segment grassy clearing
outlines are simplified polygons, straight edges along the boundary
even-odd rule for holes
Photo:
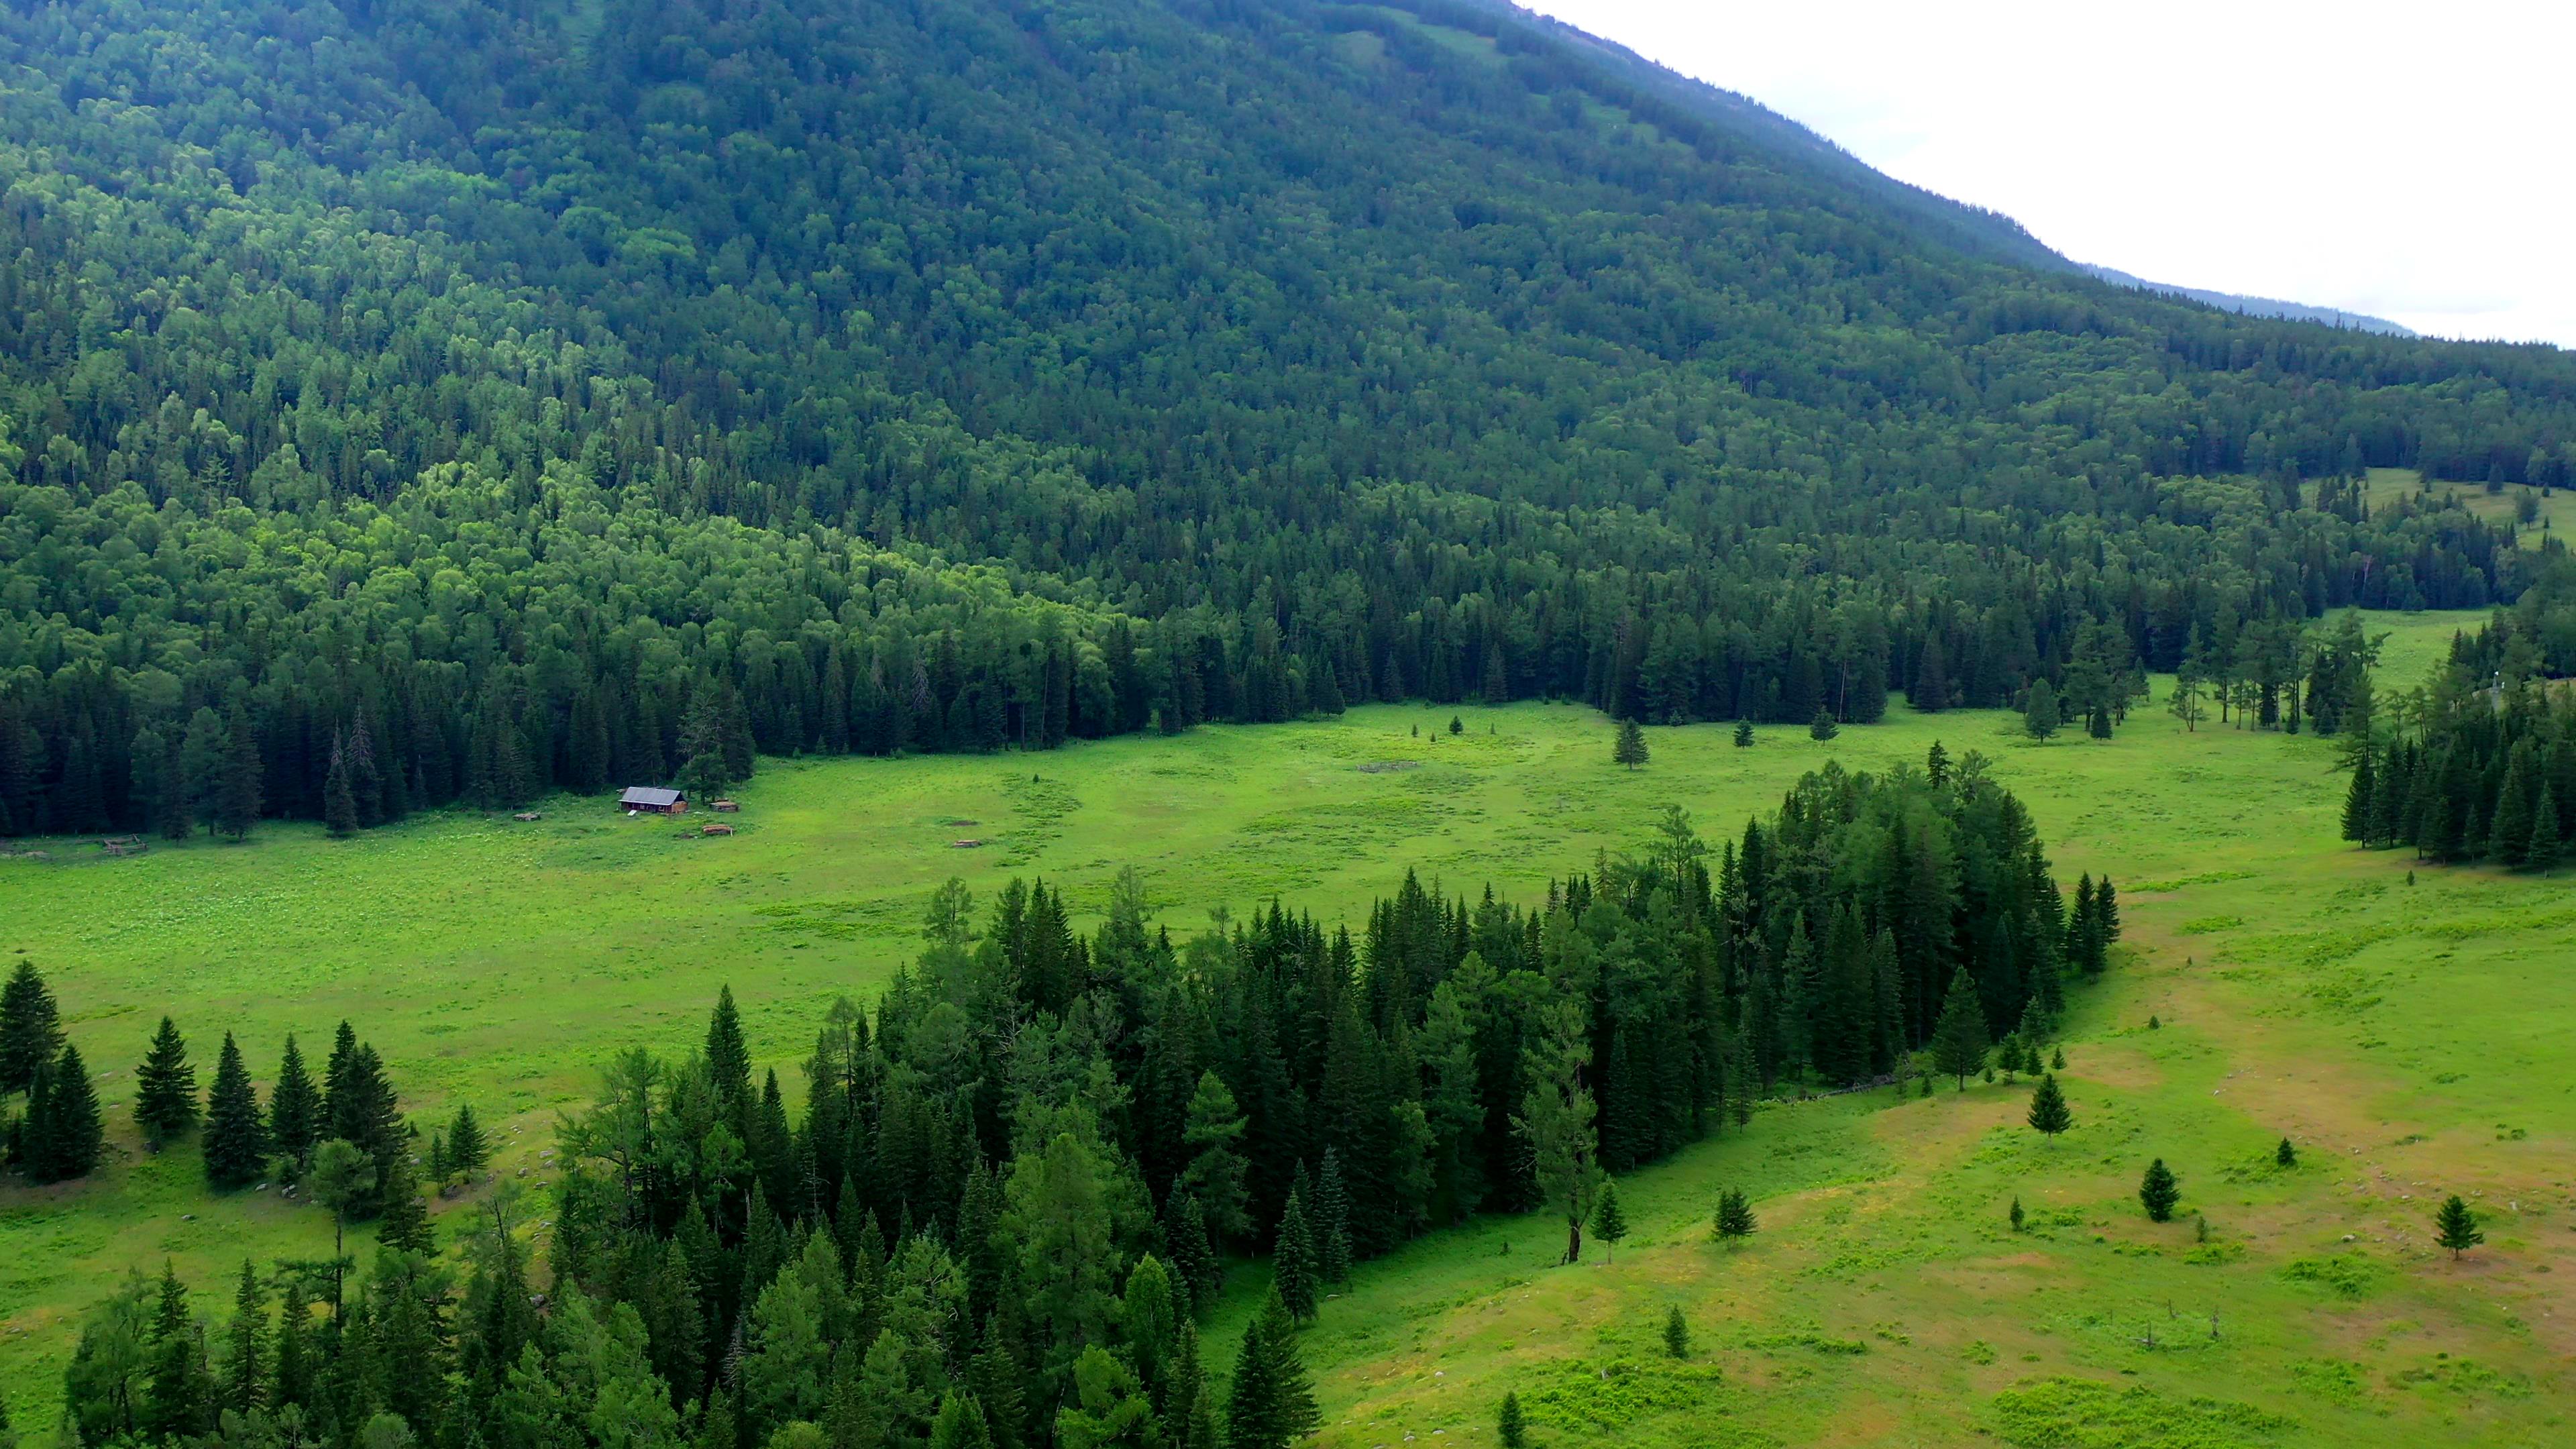
[[[1552,1229],[1513,1219],[1440,1236],[1363,1270],[1307,1339],[1335,1446],[1491,1439],[1493,1402],[1516,1387],[1546,1443],[2300,1444],[2438,1431],[2450,1443],[2557,1439],[2575,1330],[2548,1290],[2571,1261],[2576,990],[2558,969],[2576,929],[2566,883],[2426,871],[2333,841],[2342,788],[2325,742],[2210,727],[2188,734],[2153,709],[2111,741],[2028,742],[2002,714],[1896,715],[1822,745],[1784,729],[1736,751],[1724,726],[1650,731],[1654,762],[1633,774],[1609,764],[1610,729],[1587,710],[1530,705],[1459,711],[1371,707],[1339,721],[1100,743],[1050,756],[766,765],[731,841],[682,840],[670,821],[624,821],[593,802],[554,801],[535,825],[451,816],[349,843],[276,827],[250,845],[0,863],[5,939],[48,967],[114,1116],[152,1018],[174,1009],[205,1063],[222,1029],[242,1031],[263,1071],[289,1028],[315,1045],[346,1014],[385,1052],[415,1113],[465,1097],[503,1124],[502,1172],[537,1167],[551,1118],[616,1046],[691,1042],[719,981],[743,996],[758,1053],[784,1067],[833,992],[866,993],[909,953],[922,895],[952,872],[985,893],[1012,874],[1040,873],[1094,904],[1120,862],[1137,861],[1175,928],[1276,895],[1331,919],[1355,917],[1412,864],[1460,889],[1519,892],[1635,838],[1667,799],[1726,831],[1827,757],[1865,768],[1918,757],[1933,739],[1986,752],[2037,813],[2061,870],[2116,873],[2136,957],[2079,1008],[2068,1046],[2076,1131],[2050,1145],[2017,1126],[2027,1089],[1984,1085],[1898,1106],[1879,1094],[1786,1105],[1621,1186],[1636,1233],[1611,1265],[1544,1268]],[[90,1183],[0,1195],[0,1382],[22,1424],[53,1401],[73,1315],[128,1265],[173,1258],[204,1282],[241,1256],[317,1252],[328,1223],[258,1193],[217,1200],[198,1189],[193,1148],[148,1160],[119,1125],[122,1159]],[[2491,1243],[2456,1267],[2429,1245],[2431,1194],[2477,1193]],[[2468,615],[2387,618],[2391,676],[2433,658]],[[1764,1231],[1736,1253],[1704,1243],[1707,1209],[1725,1184],[1753,1192]],[[2147,1225],[2131,1194],[2146,1156],[2164,1155],[2184,1177],[2184,1222]],[[1667,1305],[1689,1314],[1702,1351],[1682,1365],[1659,1356]],[[2268,1166],[2282,1133],[2303,1144],[2298,1171]],[[2035,1226],[2014,1237],[2003,1210],[2018,1194]]]
[[[2520,546],[2537,550],[2544,536],[2568,537],[2567,529],[2576,526],[2576,492],[2558,488],[2539,498],[2539,518],[2527,526],[2516,522],[2516,498],[2523,490],[2521,485],[2508,485],[2500,493],[2488,493],[2483,482],[2436,479],[2433,485],[2435,494],[2455,494],[2471,513],[2493,524],[2513,526]],[[2375,468],[2369,470],[2365,495],[2374,510],[2422,489],[2422,475],[2415,469]]]

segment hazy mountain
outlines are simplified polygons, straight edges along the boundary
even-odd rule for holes
[[[2081,268],[2095,277],[2124,287],[2185,298],[2240,315],[2310,322],[2411,339],[2419,334],[2401,324],[2375,316],[2292,302],[2149,281],[2112,268],[2087,264]]]

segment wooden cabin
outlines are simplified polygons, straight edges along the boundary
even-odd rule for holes
[[[623,791],[617,807],[630,814],[641,813],[654,813],[670,815],[685,813],[688,807],[685,792],[675,789],[648,787],[629,787]]]

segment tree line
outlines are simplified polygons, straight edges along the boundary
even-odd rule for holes
[[[244,833],[267,816],[360,828],[422,808],[666,780],[720,788],[767,754],[1040,748],[1108,733],[1287,718],[1363,700],[1575,698],[1637,721],[1868,722],[1900,691],[1921,708],[2012,705],[2039,679],[2096,723],[2135,671],[2237,667],[2269,698],[2299,669],[2280,636],[2339,607],[2476,607],[2515,598],[2545,558],[2437,491],[2369,503],[2355,480],[2377,465],[2554,489],[2576,459],[2576,376],[2554,351],[2388,339],[2223,315],[2054,273],[2011,228],[1806,159],[1803,143],[1665,98],[1539,25],[1484,15],[1506,61],[1487,67],[1436,41],[1472,8],[1106,5],[1101,27],[982,0],[938,8],[619,0],[594,22],[553,3],[379,3],[297,11],[78,0],[0,11],[26,153],[0,168],[0,833]],[[1049,186],[960,198],[985,175],[1050,176]],[[1137,114],[1173,117],[1155,147],[1135,144]],[[1384,62],[1355,63],[1345,40],[1388,39]]]
[[[1940,1068],[2001,1036],[2019,1053],[2047,1035],[2069,984],[2101,969],[2119,928],[2115,890],[2086,876],[2068,913],[2026,811],[1973,753],[1954,761],[1936,746],[1922,768],[1807,775],[1771,815],[1711,849],[1676,808],[1638,849],[1556,882],[1540,902],[1453,898],[1410,875],[1354,935],[1275,905],[1179,941],[1153,923],[1138,876],[1123,872],[1098,930],[1077,934],[1059,891],[1015,880],[982,909],[953,881],[930,898],[922,948],[870,1012],[836,1002],[804,1061],[801,1107],[751,1056],[732,992],[719,994],[701,1048],[675,1060],[638,1049],[612,1060],[596,1102],[563,1122],[543,1309],[531,1299],[525,1214],[507,1190],[484,1201],[461,1287],[444,1263],[397,1243],[354,1298],[302,1270],[245,1271],[230,1371],[182,1308],[158,1338],[136,1329],[175,1290],[138,1278],[92,1320],[68,1388],[85,1435],[220,1431],[228,1442],[371,1442],[383,1415],[436,1443],[787,1445],[1283,1445],[1314,1422],[1295,1334],[1352,1266],[1477,1212],[1546,1212],[1576,1259],[1588,1224],[1624,1231],[1605,1180],[1748,1117],[1757,1098]],[[1195,1327],[1242,1258],[1268,1258],[1269,1295],[1221,1388]],[[154,1343],[174,1343],[168,1405],[147,1385]],[[293,1340],[267,1304],[294,1296]],[[115,1350],[126,1378],[90,1368]]]

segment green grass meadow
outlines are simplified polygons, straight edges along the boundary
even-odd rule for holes
[[[381,1050],[418,1121],[468,1099],[501,1127],[500,1172],[541,1178],[555,1112],[587,1096],[598,1063],[625,1045],[686,1048],[721,982],[742,998],[757,1053],[785,1070],[835,993],[866,996],[911,952],[925,893],[952,874],[984,896],[1013,875],[1043,874],[1088,909],[1132,861],[1176,932],[1273,898],[1352,925],[1413,866],[1450,889],[1529,896],[1681,802],[1708,833],[1731,833],[1827,758],[1857,769],[1976,748],[2034,809],[2062,876],[2105,871],[2119,879],[2130,949],[2103,986],[2079,996],[2065,1043],[2076,1130],[2049,1143],[2019,1124],[2029,1088],[1996,1083],[1897,1104],[1885,1091],[1782,1105],[1620,1186],[1635,1233],[1610,1260],[1550,1269],[1562,1232],[1534,1219],[1490,1219],[1361,1268],[1305,1337],[1333,1446],[1493,1442],[1495,1401],[1517,1390],[1542,1445],[2010,1444],[2023,1447],[2565,1442],[2576,1312],[2554,1285],[2576,1269],[2576,897],[2566,881],[2425,870],[2335,840],[2343,787],[2330,742],[2209,725],[2187,733],[2156,704],[2110,741],[2029,741],[2008,714],[1907,712],[1822,744],[1783,728],[1738,751],[1724,725],[1652,730],[1646,769],[1611,765],[1609,725],[1588,709],[1534,704],[1458,710],[1370,706],[1338,720],[1109,741],[1041,756],[765,763],[728,840],[559,798],[533,824],[453,814],[338,843],[300,826],[118,859],[62,842],[0,865],[0,957],[23,951],[45,967],[110,1108],[113,1163],[87,1182],[0,1192],[0,1389],[21,1426],[49,1420],[80,1310],[128,1267],[176,1263],[206,1285],[243,1258],[325,1252],[328,1220],[263,1193],[207,1194],[192,1145],[146,1157],[123,1115],[131,1067],[162,1010],[177,1015],[205,1077],[224,1029],[240,1032],[263,1082],[289,1029],[318,1057],[344,1015]],[[2382,679],[2408,683],[2474,615],[2391,616]],[[2459,1264],[2430,1243],[2430,1210],[2447,1191],[2473,1195],[2490,1241]],[[1763,1231],[1733,1251],[1706,1241],[1712,1199],[1730,1184],[1752,1193]],[[2183,1178],[2182,1218],[2149,1225],[2133,1197],[2139,1170],[2160,1154]],[[1674,1304],[1694,1326],[1693,1357],[1664,1357],[1659,1328]],[[1212,1337],[1229,1341],[1257,1286],[1249,1270]],[[2297,1169],[2271,1164],[2282,1134],[2300,1144]],[[2017,1236],[2004,1219],[2016,1194],[2032,1217]]]

